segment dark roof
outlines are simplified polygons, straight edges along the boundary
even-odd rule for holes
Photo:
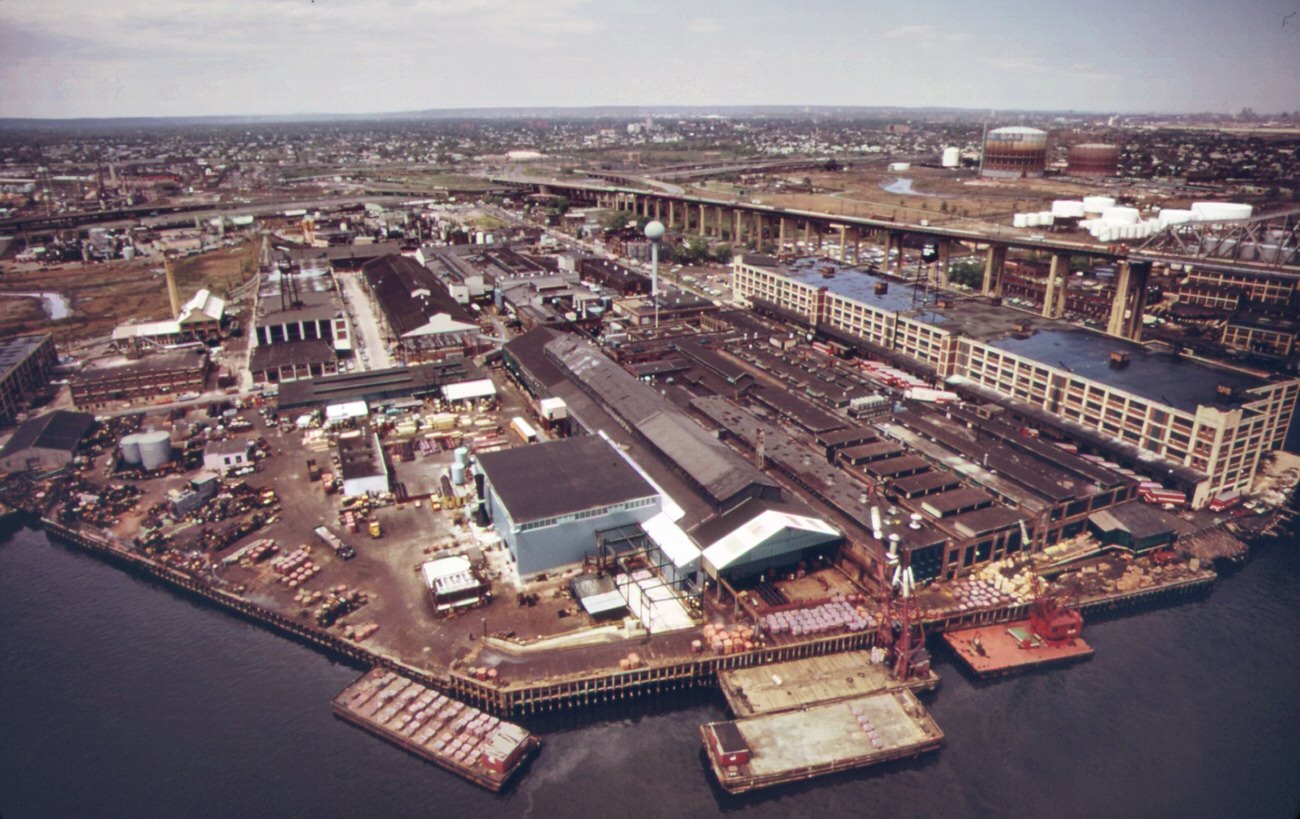
[[[724,506],[741,494],[757,488],[760,494],[767,489],[780,490],[777,483],[690,419],[659,392],[643,383],[605,356],[596,348],[571,336],[562,336],[545,345],[546,355],[581,388],[645,439],[655,451],[688,477],[704,491],[714,505]]]
[[[758,498],[749,498],[724,514],[710,519],[700,524],[688,532],[703,549],[735,531],[767,511],[774,511],[809,517],[819,517],[817,514],[802,504],[786,501],[775,501]]]
[[[0,452],[0,458],[31,448],[58,450],[72,453],[94,422],[94,416],[87,413],[57,410],[21,424]]]
[[[1113,531],[1117,526],[1131,534],[1134,539],[1141,540],[1178,532],[1181,528],[1180,521],[1156,508],[1137,501],[1131,501],[1092,513],[1088,521],[1104,531]]]
[[[470,362],[461,360],[365,371],[289,381],[280,385],[277,406],[282,409],[316,406],[359,400],[374,401],[433,393],[444,385],[479,378],[478,371]]]
[[[754,389],[751,393],[756,400],[787,417],[800,426],[815,434],[846,427],[849,423],[846,419],[822,410],[811,402],[790,391],[765,386]]]
[[[21,336],[0,340],[0,379],[5,377],[37,350],[51,337],[47,334]]]
[[[1020,513],[1003,506],[991,506],[948,518],[945,522],[953,526],[960,535],[971,538],[978,537],[1016,525],[1024,517]]]
[[[376,450],[374,435],[368,428],[363,428],[360,435],[348,438],[342,437],[338,440],[341,474],[345,480],[370,477],[385,474],[381,453]]]
[[[1071,327],[1039,331],[1027,337],[1008,337],[991,342],[993,346],[1043,363],[1133,394],[1152,402],[1163,404],[1191,413],[1200,405],[1217,406],[1216,387],[1223,386],[1238,390],[1246,390],[1263,385],[1264,380],[1252,375],[1170,354],[1150,350],[1140,345]],[[1118,369],[1110,367],[1110,355],[1115,350],[1129,353],[1129,365]]]
[[[538,386],[547,388],[565,380],[565,376],[559,369],[545,354],[545,346],[560,335],[558,331],[540,325],[505,343],[503,350]]]
[[[250,370],[256,372],[274,369],[289,365],[305,366],[335,361],[337,356],[331,344],[325,340],[283,341],[255,347],[250,358]]]
[[[170,372],[195,369],[202,366],[207,354],[204,350],[174,350],[152,353],[139,359],[108,366],[88,366],[71,376],[71,381],[75,384],[80,384],[111,380],[148,372]]]
[[[885,477],[891,477],[901,475],[905,473],[910,474],[928,469],[930,464],[925,458],[915,455],[904,455],[872,462],[865,467],[868,472],[874,475]]]
[[[400,336],[426,325],[435,315],[446,314],[454,321],[473,324],[474,320],[453,298],[436,275],[411,258],[399,255],[387,255],[365,263],[362,268],[363,274],[394,332]]]
[[[325,260],[333,263],[368,260],[400,251],[402,243],[395,241],[391,242],[351,245],[336,245],[323,248],[312,247],[308,248],[291,248],[285,253],[290,260],[298,263],[311,260]]]
[[[970,488],[959,488],[925,496],[921,504],[922,508],[940,517],[952,514],[958,510],[965,509],[986,507],[993,503],[993,498],[981,490]]]
[[[597,436],[582,436],[513,449],[481,454],[477,459],[494,491],[516,524],[573,513],[655,495],[655,490],[604,438]]]
[[[846,428],[826,431],[816,436],[816,442],[821,446],[831,448],[854,446],[874,441],[879,437],[876,431],[863,427],[853,426]]]
[[[953,473],[941,471],[930,471],[894,480],[891,487],[907,496],[960,486],[960,479]]]

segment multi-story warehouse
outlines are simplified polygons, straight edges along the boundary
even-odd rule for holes
[[[1296,285],[1294,281],[1283,277],[1260,273],[1230,272],[1196,268],[1188,276],[1182,287],[1185,289],[1202,288],[1208,293],[1213,288],[1240,293],[1241,298],[1248,302],[1285,307],[1293,304],[1296,297]]]
[[[735,292],[749,299],[753,305],[853,343],[874,354],[1006,406],[1037,425],[1053,427],[1061,436],[1078,438],[1134,469],[1186,491],[1194,508],[1205,505],[1216,493],[1249,489],[1262,455],[1283,445],[1300,391],[1300,379],[1268,381],[1250,374],[1151,351],[1143,346],[977,300],[917,293],[908,285],[858,272],[822,283],[814,271],[790,270],[765,257],[746,256],[735,259]]]
[[[1284,358],[1291,355],[1296,349],[1296,339],[1300,324],[1293,320],[1254,311],[1243,311],[1225,322],[1221,339],[1225,347]]]
[[[119,401],[128,401],[138,398],[157,398],[204,391],[208,367],[208,359],[205,350],[179,350],[153,354],[137,360],[112,359],[91,363],[69,380],[73,402],[80,409],[98,409]]]
[[[45,387],[50,381],[52,370],[57,365],[57,356],[51,334],[39,334],[14,337],[0,342],[0,425],[13,423],[24,403],[31,395]]]

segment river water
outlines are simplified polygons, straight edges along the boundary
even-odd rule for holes
[[[728,813],[758,817],[887,815],[893,817],[1295,817],[1300,796],[1300,547],[1290,535],[1261,544],[1245,567],[1224,578],[1206,599],[1086,626],[1097,656],[1083,664],[993,683],[972,683],[940,655],[942,686],[924,698],[948,738],[945,748],[924,758],[736,798],[718,791],[702,763],[696,725],[723,716],[721,698],[711,690],[528,721],[546,740],[541,752],[506,794],[491,795],[335,719],[327,705],[360,671],[63,545],[51,545],[40,532],[19,529],[0,538],[0,817],[415,817],[689,817]]]

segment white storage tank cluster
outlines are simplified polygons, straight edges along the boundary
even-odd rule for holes
[[[1193,204],[1190,210],[1173,208],[1161,210],[1154,218],[1143,220],[1137,209],[1128,207],[1107,207],[1102,210],[1099,217],[1080,222],[1080,227],[1088,230],[1094,238],[1104,242],[1137,240],[1147,238],[1170,226],[1195,222],[1209,223],[1247,220],[1254,213],[1250,204],[1219,202],[1200,202]]]
[[[1013,215],[1013,226],[1022,228],[1035,227],[1052,227],[1055,223],[1055,217],[1052,211],[1039,211],[1041,212],[1019,213]]]
[[[959,148],[952,146],[944,148],[942,152],[941,165],[945,168],[957,168],[960,164],[961,152]]]

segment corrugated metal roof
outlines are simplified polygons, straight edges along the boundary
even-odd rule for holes
[[[841,537],[840,533],[820,519],[783,512],[767,510],[735,530],[704,549],[703,556],[716,570],[722,570],[738,561],[751,551],[786,529],[794,529],[825,535],[829,540]]]

